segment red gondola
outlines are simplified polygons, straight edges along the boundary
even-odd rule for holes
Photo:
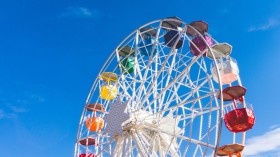
[[[255,120],[255,116],[254,115],[253,110],[246,108],[237,108],[239,109],[235,109],[227,113],[224,117],[225,124],[228,129],[232,132],[243,132],[248,130],[252,128],[254,124]]]
[[[232,100],[234,103],[234,107],[235,109],[225,114],[224,118],[225,124],[229,131],[237,133],[238,132],[243,132],[248,130],[252,128],[255,122],[255,118],[253,110],[248,108],[237,108],[235,101],[238,100],[243,103],[243,96],[244,96],[246,92],[246,88],[245,88],[241,86],[232,86],[224,89],[222,93],[223,93],[223,100],[226,101]],[[221,96],[219,94],[218,96],[219,100]]]
[[[98,103],[94,103],[92,104],[88,104],[90,105],[86,106],[87,111],[98,112],[107,113],[104,106],[102,104]]]
[[[79,141],[80,144],[85,146],[96,145],[96,141],[95,138],[89,137],[85,138],[84,138],[80,140]]]
[[[80,154],[79,157],[95,157],[94,154],[88,153],[90,154]]]
[[[189,24],[191,26],[195,29],[200,33],[203,35],[204,33],[208,31],[208,25],[205,21],[201,20],[199,21],[194,21]],[[192,28],[188,27],[187,26],[187,30],[186,33],[191,36],[197,35],[196,34],[196,30],[195,32]]]

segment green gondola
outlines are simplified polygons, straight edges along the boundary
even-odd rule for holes
[[[134,70],[134,57],[133,59],[135,51],[132,47],[126,46],[123,47],[118,50],[119,57],[120,56],[122,57],[120,65],[120,68],[123,74],[131,74]]]

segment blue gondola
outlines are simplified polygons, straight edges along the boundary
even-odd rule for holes
[[[140,51],[142,55],[149,56],[153,56],[158,52],[158,48],[154,41],[154,38],[149,37],[139,43],[139,51]]]
[[[176,42],[177,42],[176,47],[175,45],[176,49],[177,49],[181,48],[183,44],[184,40],[184,38],[182,34],[181,37],[179,31],[175,30],[171,30],[167,32],[164,36],[166,46],[170,47],[171,48],[173,47]],[[178,39],[179,37],[181,39]],[[178,43],[177,41],[178,40]]]
[[[178,29],[182,27],[182,20],[180,18],[176,17],[170,17],[168,18],[162,22],[162,28],[166,30],[168,32],[164,35],[165,45],[171,48],[173,47],[176,42],[177,42],[175,48],[178,49],[183,46],[184,39],[183,35],[180,35],[180,33]],[[178,39],[178,43],[177,41]]]

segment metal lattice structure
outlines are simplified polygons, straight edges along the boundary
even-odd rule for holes
[[[224,104],[222,91],[223,87],[221,80],[219,63],[231,53],[231,46],[227,53],[219,53],[223,51],[212,47],[220,44],[211,36],[207,33],[208,27],[203,21],[196,21],[203,25],[188,24],[175,17],[151,22],[140,27],[123,40],[112,53],[104,65],[94,83],[88,96],[80,121],[75,149],[75,157],[111,156],[118,157],[125,157],[172,156],[176,157],[187,156],[216,156],[217,150],[219,146],[224,109],[233,108],[235,104],[231,102]],[[239,142],[244,144],[245,132]],[[236,140],[235,133],[231,134],[235,144]],[[98,117],[103,120],[90,119]],[[239,77],[237,83],[241,84]],[[207,28],[198,26],[207,26]],[[212,74],[214,69],[216,73]]]

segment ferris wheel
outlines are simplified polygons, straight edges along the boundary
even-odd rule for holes
[[[245,101],[244,96],[246,92],[246,88],[242,86],[239,75],[239,70],[236,61],[230,57],[232,46],[227,43],[220,43],[208,33],[208,24],[203,21],[195,21],[188,24],[177,17],[171,17],[148,23],[140,27],[125,38],[110,55],[92,86],[84,107],[80,121],[76,141],[74,157],[105,157],[109,156],[118,157],[163,157],[167,156],[178,157],[191,156],[195,157],[206,156],[230,156],[234,155],[241,156],[245,140],[245,132],[253,127],[255,119],[252,108]]]

